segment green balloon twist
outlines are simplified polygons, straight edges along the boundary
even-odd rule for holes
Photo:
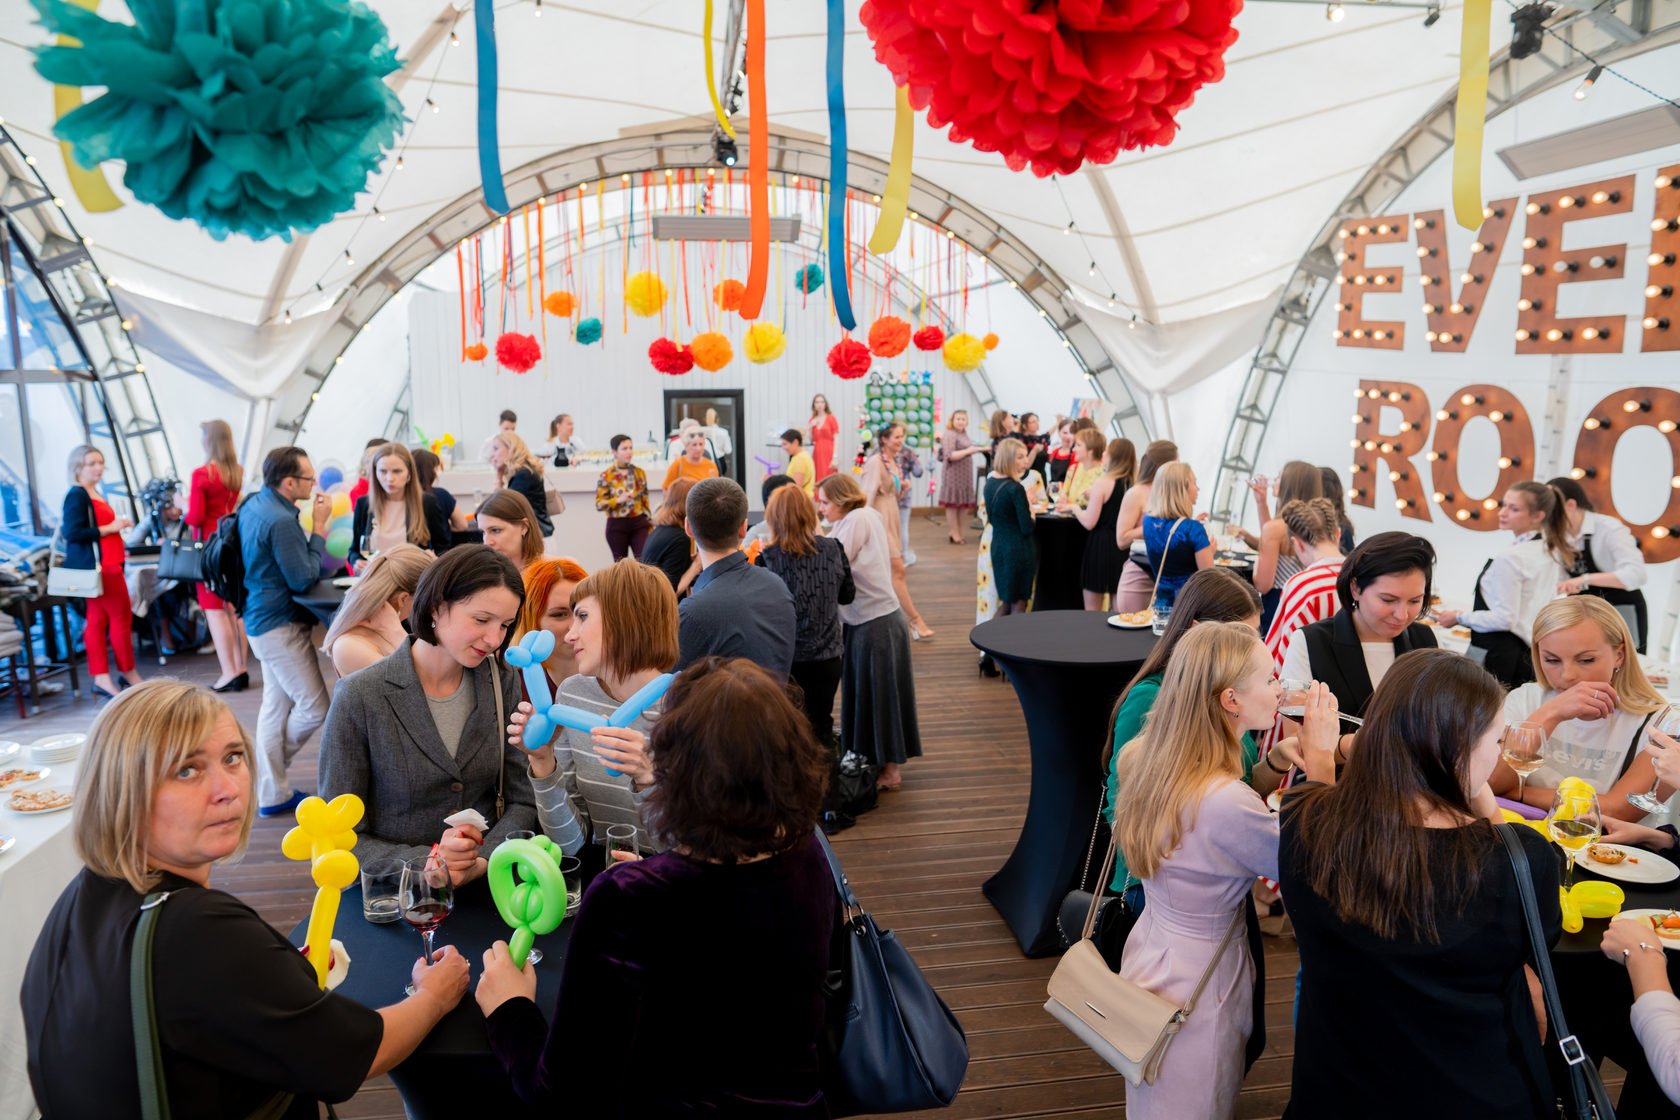
[[[491,892],[500,917],[514,929],[509,940],[510,953],[522,970],[536,935],[549,933],[558,928],[566,914],[567,893],[564,879],[559,870],[553,841],[540,835],[532,839],[507,840],[501,843],[490,856],[488,871]],[[514,874],[516,867],[522,878],[516,881]]]

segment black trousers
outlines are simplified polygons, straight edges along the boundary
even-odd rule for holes
[[[652,526],[647,515],[639,514],[631,517],[607,517],[606,537],[614,561],[622,560],[628,554],[639,560],[642,548]]]
[[[826,748],[832,743],[834,728],[833,712],[836,692],[842,677],[842,658],[837,656],[829,659],[794,662],[791,667],[791,679],[800,686],[803,693],[803,706],[811,725],[817,742]]]

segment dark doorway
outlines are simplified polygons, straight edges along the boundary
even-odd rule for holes
[[[731,478],[744,487],[742,435],[744,412],[744,390],[726,389],[722,390],[664,390],[664,405],[667,439],[674,436],[684,419],[692,418],[706,429],[708,438],[708,452],[718,463],[720,476]]]

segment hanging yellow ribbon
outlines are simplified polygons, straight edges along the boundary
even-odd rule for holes
[[[61,153],[73,191],[84,209],[91,213],[109,212],[125,205],[113,191],[99,167],[84,168],[74,159],[69,142],[59,141]],[[55,84],[52,88],[55,117],[55,122],[83,105],[82,88]],[[58,34],[55,44],[62,47],[80,47],[80,42],[72,37]],[[99,0],[70,0],[78,6],[92,12],[97,10]]]
[[[705,77],[715,116],[720,126],[732,139],[736,139],[736,133],[725,113],[717,92],[716,80],[713,75],[712,19],[713,15],[713,0],[705,0],[703,34]]]
[[[900,237],[906,213],[911,179],[911,165],[913,142],[913,115],[908,99],[907,86],[898,86],[896,93],[896,102],[894,136],[887,179],[881,198],[880,218],[869,242],[869,251],[877,255],[889,252],[895,247]]]
[[[1466,0],[1463,10],[1460,80],[1455,109],[1454,146],[1452,189],[1455,219],[1465,229],[1478,230],[1484,221],[1481,185],[1481,168],[1489,68],[1491,0]]]

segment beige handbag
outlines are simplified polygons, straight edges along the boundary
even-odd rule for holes
[[[1244,918],[1244,908],[1238,907],[1194,991],[1182,1004],[1175,1003],[1109,970],[1092,938],[1101,893],[1094,895],[1078,942],[1064,954],[1049,982],[1045,1010],[1066,1026],[1133,1085],[1155,1082],[1168,1046],[1183,1025]],[[1112,839],[1098,883],[1110,881],[1118,841]]]

